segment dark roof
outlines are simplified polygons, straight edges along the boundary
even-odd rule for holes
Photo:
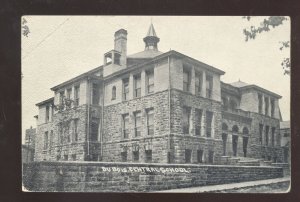
[[[50,98],[46,100],[40,102],[36,104],[36,106],[45,105],[43,104],[49,103],[54,101],[54,97],[53,97],[51,98]]]

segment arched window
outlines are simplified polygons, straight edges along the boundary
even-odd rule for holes
[[[222,130],[227,131],[228,129],[228,128],[227,124],[223,123],[222,126]]]
[[[244,135],[248,135],[249,133],[249,131],[247,127],[244,127],[243,129],[243,133]]]
[[[114,85],[112,88],[112,98],[110,99],[115,100],[116,98],[116,87]]]
[[[232,129],[232,132],[237,133],[238,133],[239,129],[238,126],[234,125]]]

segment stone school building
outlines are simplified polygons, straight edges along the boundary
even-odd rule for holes
[[[131,55],[127,54],[127,30],[121,29],[115,32],[113,50],[109,51],[103,55],[103,65],[96,68],[51,88],[55,96],[36,104],[40,111],[37,117],[37,131],[35,149],[35,161],[87,161],[161,163],[187,163],[220,164],[228,163],[233,159],[259,159],[275,162],[283,162],[283,151],[280,145],[280,111],[278,103],[281,96],[259,86],[245,83],[241,81],[233,83],[225,83],[221,81],[221,77],[225,72],[188,56],[173,50],[164,53],[159,51],[158,44],[160,40],[151,24],[147,34],[143,39],[145,46],[145,50]]]

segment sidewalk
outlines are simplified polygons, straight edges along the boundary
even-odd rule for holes
[[[218,192],[222,191],[226,192],[226,190],[242,189],[254,187],[259,186],[269,185],[279,183],[289,182],[290,181],[290,177],[286,178],[279,178],[266,180],[262,180],[245,182],[228,184],[217,185],[205,186],[199,187],[195,187],[176,189],[172,189],[168,190],[158,191],[156,192],[163,193],[191,193],[210,192]]]

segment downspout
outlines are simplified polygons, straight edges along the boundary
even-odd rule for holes
[[[90,157],[90,147],[89,142],[90,144],[89,140],[90,128],[90,79],[89,76],[87,80],[88,84],[88,93],[87,108],[87,151],[88,161]]]
[[[170,74],[171,76],[170,67],[170,56],[168,56],[168,61],[169,77],[168,94],[169,94],[168,98],[169,110],[169,126],[168,143],[168,163],[172,162],[171,161],[171,139],[170,141],[171,137],[171,78]]]

